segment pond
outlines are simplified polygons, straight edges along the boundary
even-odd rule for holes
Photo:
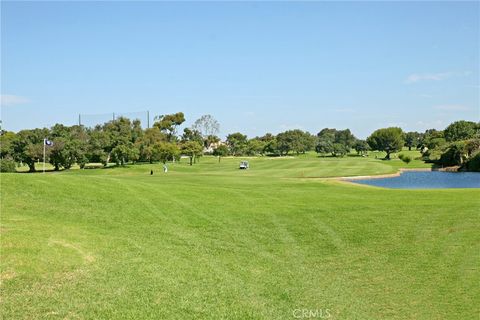
[[[428,189],[451,188],[480,188],[480,173],[476,172],[453,172],[431,171],[407,171],[401,173],[400,176],[380,178],[364,179],[347,179],[348,181],[361,184],[365,184],[379,187],[399,189]]]

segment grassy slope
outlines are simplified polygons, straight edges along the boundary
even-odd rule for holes
[[[153,318],[232,318],[293,318],[293,309],[330,309],[334,319],[472,319],[479,314],[479,222],[480,194],[479,190],[391,190],[293,178],[393,173],[402,164],[397,159],[389,162],[363,158],[325,159],[306,156],[297,159],[251,159],[252,170],[237,171],[238,159],[223,159],[219,165],[215,159],[203,158],[200,164],[190,167],[184,163],[172,165],[168,174],[164,176],[159,165],[145,165],[114,169],[73,171],[50,174],[1,174],[1,259],[2,291],[0,311],[6,318],[28,319],[37,318]],[[419,161],[408,166],[424,166]],[[151,168],[157,173],[148,175]]]

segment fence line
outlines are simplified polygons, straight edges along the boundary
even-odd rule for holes
[[[78,124],[87,127],[95,127],[96,125],[100,125],[110,121],[118,119],[120,117],[125,117],[131,119],[129,120],[134,120],[138,119],[145,128],[150,128],[150,113],[147,109],[146,111],[130,112],[121,112],[117,113],[117,112],[93,114],[78,114]]]

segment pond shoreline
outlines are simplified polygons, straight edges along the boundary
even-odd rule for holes
[[[480,188],[480,173],[470,172],[458,172],[437,168],[409,169],[401,168],[397,173],[391,174],[372,176],[343,177],[337,180],[343,183],[358,184],[367,186],[391,189],[437,189],[460,188]]]
[[[430,168],[400,168],[398,172],[394,173],[386,174],[374,175],[352,176],[348,176],[326,177],[298,177],[294,179],[315,180],[327,180],[342,181],[349,182],[349,180],[373,179],[393,177],[399,177],[403,172],[425,171],[429,172],[430,171],[446,171],[438,169]]]
[[[390,174],[372,175],[362,176],[340,177],[336,177],[332,179],[334,179],[343,180],[341,181],[348,180],[354,180],[373,179],[378,179],[383,178],[396,177],[400,176],[403,172],[420,172],[441,171],[445,171],[443,170],[431,168],[400,168],[398,172]]]
[[[374,179],[396,177],[400,176],[403,172],[428,172],[432,171],[447,172],[468,172],[459,170],[460,166],[452,166],[454,167],[434,168],[400,168],[398,172],[390,174],[372,175],[362,176],[340,177],[332,177],[332,179],[347,180],[353,180]]]

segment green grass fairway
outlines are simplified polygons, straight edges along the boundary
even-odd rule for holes
[[[373,153],[369,158],[349,157],[338,159],[306,155],[295,158],[250,158],[251,170],[243,171],[237,169],[240,159],[203,157],[198,165],[188,166],[186,160],[170,166],[169,174],[163,174],[160,164],[40,174],[1,174],[1,290],[0,313],[4,319],[296,319],[302,310],[330,312],[330,319],[477,319],[480,312],[480,189],[416,190],[394,190],[369,187],[313,178],[394,173],[401,167],[428,167],[417,159],[407,166],[397,159],[390,161],[376,160]]]

